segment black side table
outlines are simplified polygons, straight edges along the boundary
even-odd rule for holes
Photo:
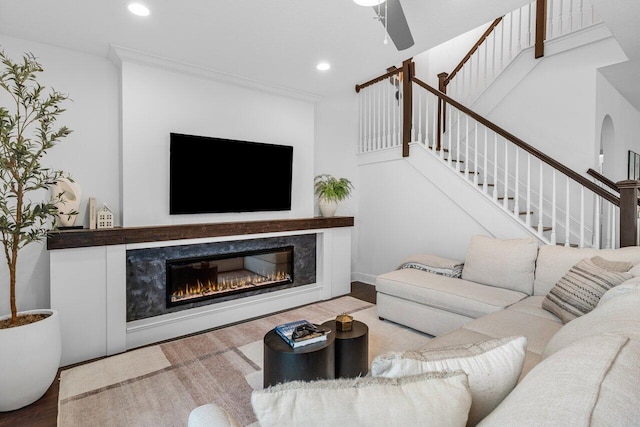
[[[331,332],[324,341],[296,348],[291,347],[272,329],[264,338],[264,353],[263,360],[264,364],[263,377],[265,388],[279,383],[296,380],[310,381],[318,379],[335,379],[334,347],[335,333]]]
[[[360,376],[365,376],[368,372],[368,326],[362,322],[354,320],[350,331],[337,331],[335,319],[322,323],[322,326],[330,327],[332,331],[335,331],[335,378],[354,378]]]

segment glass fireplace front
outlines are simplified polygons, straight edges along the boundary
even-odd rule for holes
[[[167,298],[166,303],[168,307],[252,291],[287,284],[293,282],[293,246],[212,256],[183,259],[166,260],[167,280]]]

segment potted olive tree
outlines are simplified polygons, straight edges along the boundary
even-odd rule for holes
[[[16,299],[17,263],[20,250],[30,243],[42,240],[53,226],[57,211],[56,204],[60,202],[62,194],[49,195],[48,188],[63,176],[63,172],[47,168],[41,162],[44,155],[62,138],[67,136],[71,131],[65,127],[57,127],[56,119],[64,110],[59,106],[68,97],[54,90],[48,92],[36,81],[37,73],[44,71],[32,54],[23,55],[22,61],[14,62],[0,50],[0,156],[0,236],[8,268],[10,315],[0,317],[0,411],[14,410],[32,403],[44,394],[55,378],[60,361],[61,349],[60,327],[57,313],[53,310],[34,310],[18,312]]]
[[[323,174],[315,177],[315,193],[318,197],[320,210],[324,217],[331,217],[335,215],[338,202],[347,199],[350,195],[354,185],[346,178],[340,178],[338,179],[328,174]]]

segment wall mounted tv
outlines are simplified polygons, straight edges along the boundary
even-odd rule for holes
[[[183,214],[245,212],[272,211],[291,210],[292,169],[293,147],[288,146],[170,133],[170,215]]]

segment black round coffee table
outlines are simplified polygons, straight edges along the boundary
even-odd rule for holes
[[[264,336],[263,376],[265,388],[279,383],[296,380],[310,381],[320,379],[335,379],[334,347],[335,333],[333,332],[327,335],[327,340],[293,349],[273,330],[272,330]]]
[[[368,326],[362,322],[354,320],[350,331],[337,331],[335,319],[322,323],[322,326],[330,327],[332,331],[335,331],[335,378],[354,378],[360,376],[365,376],[368,372]]]

